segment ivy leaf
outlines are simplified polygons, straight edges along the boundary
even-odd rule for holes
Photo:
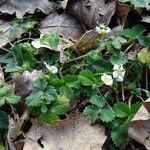
[[[120,54],[119,52],[117,56],[115,56],[113,55],[110,59],[111,62],[114,66],[114,64],[123,65],[127,63],[128,59],[128,58],[127,54],[121,51]]]
[[[132,40],[138,39],[138,38],[145,30],[144,26],[140,25],[137,25],[135,26],[130,29],[124,29],[122,33],[122,35],[126,37],[127,38],[131,39]]]
[[[112,121],[115,117],[115,115],[114,111],[110,108],[102,108],[100,115],[100,119],[104,122],[108,122]]]
[[[143,63],[146,64],[150,64],[150,51],[149,53],[148,48],[143,48],[138,54],[138,60]]]
[[[90,102],[98,107],[102,108],[105,104],[105,101],[104,100],[101,96],[96,95],[92,96],[92,98],[90,100]]]
[[[6,112],[0,110],[0,129],[8,129],[8,123],[9,125],[8,120],[8,116]]]
[[[79,81],[85,86],[88,86],[93,85],[94,81],[94,77],[92,72],[89,70],[84,70],[82,71],[81,71],[78,77]]]
[[[91,116],[91,120],[92,124],[95,123],[96,119],[97,119],[99,114],[100,114],[101,111],[102,110],[95,106],[88,106],[84,109],[84,113],[83,111],[84,115],[89,116]]]
[[[113,109],[115,113],[116,117],[122,118],[127,117],[129,116],[131,112],[130,107],[126,104],[122,102],[118,103],[116,103],[113,107]]]

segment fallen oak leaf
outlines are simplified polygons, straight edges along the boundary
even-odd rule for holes
[[[115,8],[116,6],[115,1],[111,1],[107,3],[105,3],[105,0],[70,0],[69,2],[68,0],[67,8],[71,13],[85,25],[90,29],[92,29],[98,24],[96,23],[108,25],[109,24],[111,19],[115,12]]]
[[[148,150],[150,149],[150,98],[149,98],[144,102],[143,103],[143,104],[134,117],[131,121],[129,127],[128,134],[129,136],[145,146]]]
[[[53,11],[52,3],[47,0],[21,0],[23,1],[17,0],[4,0],[6,1],[2,1],[4,2],[0,4],[0,10],[2,13],[6,13],[11,14],[16,13],[17,18],[22,18],[25,13],[34,13],[35,9],[39,9],[43,11],[44,13],[48,14]]]

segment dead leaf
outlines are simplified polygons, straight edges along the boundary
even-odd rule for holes
[[[66,8],[68,1],[69,0],[64,0],[61,2],[61,6],[64,8],[62,9],[66,9]]]
[[[105,0],[71,0],[68,2],[67,9],[72,12],[73,15],[77,18],[90,29],[94,28],[97,24],[97,23],[102,24],[108,25],[109,24],[112,17],[115,12],[115,1],[111,1],[107,3],[105,3]]]
[[[55,32],[58,32],[60,36],[65,40],[63,41],[73,42],[77,41],[82,35],[84,32],[84,31],[79,21],[71,15],[68,13],[64,13],[60,15],[59,15],[56,13],[52,13],[41,22],[40,28],[39,28],[41,33],[43,34],[47,34]]]
[[[104,127],[96,125],[92,126],[90,124],[90,120],[89,120],[82,115],[76,115],[78,116],[68,118],[59,122],[58,122],[52,126],[45,125],[41,125],[34,123],[30,131],[27,135],[27,137],[23,150],[73,150],[102,150],[102,146],[106,139]],[[41,143],[39,146],[38,142]]]
[[[24,0],[19,1],[21,0],[5,0],[5,2],[1,3],[0,6],[0,10],[2,13],[6,13],[11,14],[16,13],[17,18],[22,18],[25,13],[34,13],[35,9],[39,9],[45,13],[48,14],[52,11],[53,11],[52,4],[52,3],[48,1],[50,0]]]
[[[33,72],[25,71],[22,75],[18,74],[14,74],[13,79],[13,80],[15,87],[15,91],[17,95],[22,96],[27,96],[33,89],[33,84],[36,79],[42,74],[42,73],[41,69],[40,71],[36,70],[31,71]]]
[[[141,107],[132,120],[130,124],[128,133],[130,137],[134,139],[145,146],[148,150],[150,150],[150,98],[146,100]]]

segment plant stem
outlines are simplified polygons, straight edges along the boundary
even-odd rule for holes
[[[3,47],[0,47],[0,49],[1,49],[7,52],[12,53],[11,51]]]
[[[145,71],[146,75],[145,74],[146,81],[146,89],[148,92],[148,70],[146,65],[146,71],[145,69],[146,73]]]
[[[122,82],[121,84],[121,88],[122,100],[125,101],[125,97],[124,90],[124,86]]]
[[[132,94],[129,98],[128,104],[131,109],[131,101],[133,97],[133,96]]]

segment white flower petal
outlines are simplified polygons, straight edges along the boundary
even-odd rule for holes
[[[113,80],[111,75],[108,75],[104,73],[101,77],[101,79],[104,83],[105,84],[111,86],[113,84]]]
[[[113,78],[117,78],[118,76],[118,75],[117,71],[113,71]]]
[[[118,64],[114,64],[113,70],[118,70],[120,66]]]
[[[123,82],[123,80],[124,80],[122,76],[118,76],[117,81],[119,82]]]

